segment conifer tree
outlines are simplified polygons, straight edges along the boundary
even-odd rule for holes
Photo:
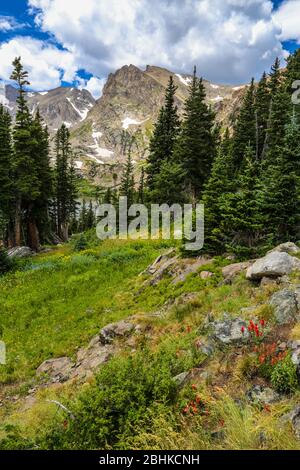
[[[3,105],[0,105],[0,181],[0,207],[1,227],[0,240],[6,238],[11,240],[12,234],[12,219],[13,215],[12,208],[14,197],[13,170],[13,155],[12,150],[11,127],[11,119],[9,113],[4,109]],[[12,245],[12,240],[10,244]]]
[[[179,132],[180,122],[179,120],[177,107],[175,104],[175,95],[177,88],[174,84],[172,76],[171,75],[166,92],[164,105],[160,110],[158,119],[154,127],[154,130],[150,141],[149,150],[149,155],[147,161],[148,164],[146,169],[147,175],[147,187],[151,192],[154,188],[154,177],[159,174],[162,162],[170,159],[173,155],[174,145]]]
[[[64,123],[57,132],[55,142],[56,163],[55,172],[55,183],[56,205],[56,223],[58,236],[64,241],[68,240],[68,235],[69,223],[76,210],[76,197],[77,193],[76,184],[76,179],[74,163],[70,141],[70,133]]]
[[[250,145],[246,148],[243,160],[244,164],[240,172],[236,182],[236,190],[225,194],[221,198],[220,209],[223,214],[220,226],[221,232],[224,234],[225,246],[240,256],[249,257],[255,253],[261,236],[261,230],[257,198],[258,184],[258,168],[259,164],[256,160],[253,150]]]
[[[255,106],[256,140],[256,158],[260,161],[262,158],[266,139],[270,109],[270,105],[271,99],[270,94],[270,90],[267,79],[267,74],[264,72],[261,79],[258,84],[255,94]]]
[[[247,148],[250,148],[254,157],[255,157],[256,145],[257,138],[256,137],[256,126],[255,103],[255,92],[254,79],[252,79],[251,83],[246,92],[240,112],[236,123],[234,127],[233,146],[233,152],[234,164],[237,171],[242,167],[245,154]]]
[[[229,129],[227,128],[223,139],[219,147],[218,152],[213,164],[210,177],[205,186],[202,201],[205,208],[205,250],[214,253],[221,253],[224,249],[224,238],[221,229],[222,220],[224,215],[221,206],[221,204],[226,194],[235,189],[234,182],[234,167],[232,157],[232,140],[230,136]]]
[[[18,88],[17,109],[16,118],[13,135],[14,149],[14,172],[15,194],[15,219],[14,223],[15,229],[15,245],[20,247],[21,241],[22,211],[28,209],[34,200],[35,202],[40,195],[40,188],[35,159],[33,154],[31,128],[32,121],[25,97],[25,87],[29,85],[28,76],[28,72],[24,71],[20,56],[13,61],[14,70],[11,75],[11,79],[15,81]],[[37,232],[35,227],[32,225],[31,230]],[[31,247],[36,249],[36,246]]]
[[[300,218],[300,130],[299,123],[294,116],[287,127],[284,139],[284,144],[280,151],[276,160],[265,169],[261,178],[261,188],[258,199],[262,224],[264,227],[264,234],[266,242],[270,248],[275,244],[290,241],[295,241],[298,239]]]
[[[195,204],[203,190],[206,181],[209,175],[213,159],[215,155],[215,146],[216,144],[213,131],[214,125],[214,114],[209,106],[205,103],[206,95],[202,79],[196,78],[196,67],[190,87],[190,92],[185,104],[184,118],[180,134],[174,152],[174,160],[182,166],[185,176],[185,184],[187,192],[190,194],[192,201]]]
[[[125,196],[127,197],[127,201],[128,207],[133,204],[134,200],[134,195],[135,191],[134,186],[134,174],[133,176],[134,169],[131,156],[131,154],[129,151],[123,174],[121,180],[120,190],[120,194],[121,196]]]
[[[140,181],[138,191],[138,202],[142,204],[144,204],[145,200],[145,171],[144,167],[142,167],[141,172]]]

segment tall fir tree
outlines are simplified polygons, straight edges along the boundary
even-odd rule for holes
[[[126,164],[122,175],[120,187],[120,194],[121,196],[125,196],[127,197],[127,201],[128,207],[133,204],[135,196],[134,179],[134,169],[131,156],[131,152],[128,152],[128,154]]]
[[[174,160],[182,166],[185,176],[185,184],[186,190],[190,195],[193,204],[195,204],[203,190],[205,182],[209,176],[213,159],[215,155],[215,150],[216,144],[214,130],[214,114],[210,107],[206,104],[206,95],[204,85],[202,79],[198,79],[196,75],[196,69],[195,67],[192,83],[191,81],[189,96],[186,101],[185,106],[184,117],[180,134],[177,140],[176,147],[174,151]]]
[[[175,96],[177,88],[174,84],[173,77],[171,76],[166,90],[164,106],[160,109],[159,116],[154,128],[149,147],[149,155],[147,159],[147,166],[146,170],[147,174],[147,185],[149,192],[155,189],[154,179],[159,174],[162,163],[171,159],[173,154],[174,146],[179,132],[180,124],[177,107],[175,103]]]
[[[12,246],[12,229],[13,231],[12,222],[13,212],[12,210],[14,199],[13,164],[12,138],[11,131],[11,118],[8,112],[4,109],[3,105],[0,105],[0,185],[0,219],[1,217],[0,226],[0,239],[7,241],[10,246]]]
[[[263,156],[267,133],[268,123],[270,112],[270,105],[271,101],[270,90],[268,83],[267,74],[264,72],[261,79],[258,84],[256,89],[255,96],[255,114],[256,136],[256,159],[261,160]]]
[[[233,155],[234,163],[237,173],[243,165],[243,161],[247,147],[251,149],[254,159],[255,157],[257,139],[256,134],[256,125],[255,102],[255,89],[254,80],[253,78],[245,94],[242,106],[236,123],[234,127],[233,144]]]
[[[259,204],[261,221],[264,228],[265,243],[270,247],[275,244],[290,241],[297,241],[299,237],[300,229],[300,125],[294,114],[286,129],[283,146],[278,154],[278,158],[265,168],[261,178],[260,192],[258,200]]]
[[[56,218],[57,233],[60,238],[65,241],[68,240],[69,232],[69,224],[76,209],[76,198],[77,194],[76,183],[76,179],[73,156],[70,141],[70,133],[64,123],[57,132],[55,142],[55,152],[56,156],[55,173]]]
[[[21,239],[22,213],[28,209],[34,200],[35,202],[40,195],[40,185],[37,172],[35,157],[33,153],[33,146],[31,130],[32,120],[25,98],[25,88],[30,84],[28,80],[28,72],[24,71],[20,56],[13,61],[14,70],[11,75],[11,79],[15,81],[18,89],[17,108],[15,124],[13,133],[14,151],[14,171],[15,193],[15,219],[14,223],[15,231],[15,245],[20,247]],[[36,227],[31,226],[34,231],[37,238]],[[36,246],[31,247],[36,249]]]
[[[210,177],[205,186],[202,199],[205,209],[205,244],[204,248],[207,252],[216,253],[222,253],[224,250],[224,237],[222,233],[221,228],[223,217],[223,212],[221,208],[221,202],[227,194],[235,189],[234,180],[234,167],[232,157],[232,140],[230,136],[229,129],[227,128],[221,143],[218,149],[218,152],[213,164]]]

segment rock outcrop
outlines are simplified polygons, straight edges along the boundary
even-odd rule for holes
[[[269,303],[273,309],[275,318],[277,323],[281,325],[293,323],[300,319],[299,316],[299,307],[296,296],[295,291],[288,289],[283,289],[273,294],[269,302]]]
[[[19,258],[23,258],[32,256],[35,254],[30,248],[26,246],[21,246],[23,247],[14,247],[8,250],[8,256],[14,258],[12,257]]]
[[[253,265],[248,268],[246,275],[247,279],[252,280],[259,280],[265,277],[280,277],[291,273],[296,270],[300,270],[300,260],[292,256],[285,252],[273,251],[264,257],[257,260]]]

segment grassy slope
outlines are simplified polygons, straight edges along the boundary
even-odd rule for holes
[[[108,241],[76,255],[70,246],[62,247],[51,253],[39,256],[24,271],[2,278],[0,282],[0,319],[8,352],[8,366],[0,368],[1,380],[26,382],[34,373],[35,368],[44,360],[52,356],[72,355],[106,324],[133,314],[143,314],[157,311],[168,299],[175,299],[185,292],[198,292],[197,299],[182,302],[172,308],[167,318],[145,318],[151,333],[146,335],[148,346],[154,352],[162,347],[178,357],[178,373],[204,361],[202,356],[193,356],[195,339],[205,335],[201,328],[208,313],[213,313],[214,317],[219,317],[226,311],[233,316],[243,316],[247,318],[254,315],[272,320],[272,315],[265,303],[275,287],[259,288],[247,281],[240,275],[232,285],[220,285],[222,260],[218,260],[212,265],[200,268],[214,271],[214,277],[203,281],[197,274],[189,276],[185,283],[174,286],[167,277],[161,281],[158,286],[150,286],[138,294],[143,279],[137,275],[167,246],[159,242],[137,242]],[[279,417],[299,401],[299,391],[267,409],[251,405],[245,401],[245,392],[254,382],[247,374],[247,360],[249,352],[229,348],[216,352],[205,367],[211,377],[205,381],[195,377],[196,386],[208,405],[209,416],[182,416],[181,405],[191,393],[189,384],[180,394],[177,403],[167,413],[158,414],[153,420],[151,433],[142,428],[126,445],[131,448],[176,449],[205,449],[209,448],[232,449],[299,449],[300,445],[289,428],[277,426]],[[46,400],[56,398],[66,403],[78,392],[71,386],[63,385],[38,392],[36,403],[25,410],[17,404],[0,409],[0,419],[5,423],[18,424],[23,437],[32,438],[40,433],[40,426],[46,423],[58,426],[57,422],[65,418]],[[255,312],[245,311],[241,314],[241,308],[260,305]],[[225,433],[221,440],[212,436],[211,431]],[[293,329],[292,337],[299,338],[299,325]],[[243,408],[234,399],[244,400]],[[124,351],[125,356],[131,352]],[[143,338],[140,345],[143,349]]]

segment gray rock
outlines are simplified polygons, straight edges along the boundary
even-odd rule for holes
[[[44,361],[38,368],[36,372],[38,376],[46,375],[48,379],[49,378],[51,382],[62,382],[67,381],[70,377],[71,371],[74,366],[74,364],[69,357],[62,357],[61,358],[51,359]]]
[[[30,248],[26,246],[21,246],[23,247],[14,247],[8,250],[8,256],[12,258],[23,258],[33,256],[35,253]]]
[[[195,343],[196,345],[197,350],[208,356],[210,356],[214,353],[215,349],[215,345],[214,342],[207,340],[198,339]]]
[[[280,400],[280,398],[279,394],[272,389],[268,387],[266,387],[259,385],[255,385],[248,391],[246,395],[249,400],[254,403],[267,404],[271,404],[276,402]]]
[[[236,263],[226,266],[222,269],[222,273],[226,281],[231,280],[235,277],[235,276],[244,271],[251,266],[254,262],[255,261],[245,261],[247,262]]]
[[[296,437],[300,439],[300,405],[298,405],[289,413],[288,413],[281,418],[281,423],[285,423],[289,422],[291,424]]]
[[[213,275],[213,273],[208,271],[202,271],[200,274],[200,278],[203,280],[205,280],[212,277]]]
[[[257,260],[253,265],[248,268],[246,275],[247,279],[252,280],[258,280],[264,277],[280,277],[291,273],[296,270],[300,270],[300,260],[284,252],[273,252],[268,254],[262,258]]]
[[[221,343],[226,344],[235,344],[241,342],[249,337],[249,333],[247,327],[247,323],[243,319],[239,318],[232,319],[227,315],[225,313],[223,320],[211,323],[212,331],[212,337]],[[242,332],[242,328],[244,328],[244,332]]]
[[[172,379],[176,384],[178,387],[182,387],[186,382],[189,376],[189,372],[181,372],[183,373],[176,375],[178,376],[173,377]]]
[[[277,252],[285,252],[292,255],[298,254],[300,253],[300,249],[295,243],[291,242],[287,242],[282,244],[281,244],[276,247],[268,252],[268,253]]]
[[[128,321],[123,320],[119,321],[120,322],[110,324],[105,327],[100,331],[99,336],[100,340],[103,344],[107,344],[112,343],[115,338],[118,337],[124,337],[129,335],[134,331],[135,327],[135,325]]]
[[[275,318],[277,323],[281,325],[288,324],[297,320],[298,314],[298,309],[295,292],[288,289],[284,289],[273,294],[269,302],[274,311]]]

